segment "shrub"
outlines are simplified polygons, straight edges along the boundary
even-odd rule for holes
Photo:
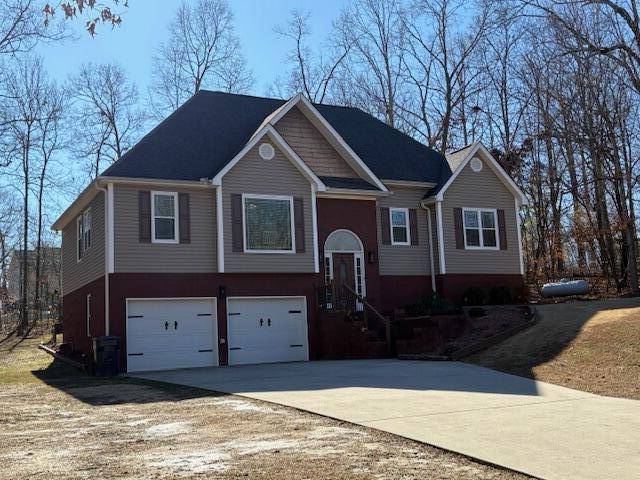
[[[513,297],[511,291],[506,287],[502,286],[498,286],[490,289],[489,296],[489,303],[494,305],[498,305],[509,304],[513,302]]]
[[[486,305],[486,298],[485,291],[479,287],[471,286],[466,289],[463,293],[461,297],[462,305],[468,306],[475,305]]]
[[[486,312],[484,308],[478,307],[473,307],[468,310],[468,313],[469,317],[475,318],[482,317],[486,315]]]
[[[420,316],[452,311],[453,308],[450,302],[436,293],[434,293],[424,297],[419,301],[414,304],[410,305],[404,307],[407,316]]]

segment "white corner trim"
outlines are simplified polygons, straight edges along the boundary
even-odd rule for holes
[[[425,207],[427,214],[428,232],[429,238],[428,240],[429,250],[430,268],[432,292],[435,293],[437,292],[435,275],[435,266],[433,248],[433,235],[432,230],[431,207]]]
[[[437,201],[436,206],[437,234],[438,235],[439,265],[440,274],[446,274],[445,254],[444,249],[444,243],[442,215],[442,201]]]
[[[216,210],[217,232],[217,240],[216,245],[217,253],[218,273],[224,273],[225,269],[224,260],[225,262],[224,253],[224,233],[223,229],[224,227],[222,186],[218,185],[216,188]]]
[[[113,183],[107,183],[107,206],[108,204],[107,213],[107,250],[106,248],[107,256],[107,273],[114,273],[115,269],[115,235],[114,228],[115,224],[114,219],[114,187]]]
[[[468,153],[466,157],[458,166],[451,176],[439,191],[435,197],[436,201],[443,201],[443,196],[446,191],[464,169],[473,157],[479,152],[496,175],[503,183],[507,188],[522,205],[526,205],[527,201],[526,197],[519,187],[515,183],[481,142],[476,142],[475,146]]]
[[[317,209],[316,190],[315,185],[311,184],[311,189],[312,215],[313,242],[314,256],[314,273],[320,273],[319,259],[318,236],[317,213]]]
[[[516,222],[518,243],[519,253],[520,271],[521,275],[525,275],[524,262],[523,252],[522,245],[521,220],[520,215],[520,209],[521,205],[519,204],[518,199],[515,199],[515,208]]]
[[[216,186],[221,185],[222,179],[251,149],[255,147],[260,140],[267,134],[270,138],[296,168],[310,181],[316,184],[319,191],[323,191],[327,189],[323,183],[285,141],[271,125],[267,123],[261,130],[257,132],[236,156],[229,162],[225,166],[212,180],[212,184]]]

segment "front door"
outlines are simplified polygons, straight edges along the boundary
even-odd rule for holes
[[[343,308],[348,310],[355,309],[356,303],[354,296],[343,287],[345,285],[355,291],[356,289],[354,259],[354,253],[332,253],[333,263],[333,274],[334,296],[338,308]]]

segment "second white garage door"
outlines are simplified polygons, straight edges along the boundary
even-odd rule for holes
[[[237,297],[228,299],[227,310],[228,321],[229,365],[300,361],[308,360],[307,320],[306,309],[306,299],[302,297]]]

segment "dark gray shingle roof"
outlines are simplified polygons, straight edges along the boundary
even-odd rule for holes
[[[318,177],[326,186],[334,188],[338,188],[360,190],[370,190],[379,191],[380,189],[376,186],[360,178],[349,178],[341,177],[323,176]]]
[[[108,168],[102,175],[108,176],[186,180],[196,180],[213,177],[239,152],[268,115],[286,102],[281,100],[201,90],[151,131],[118,161]],[[360,110],[354,108],[317,104],[317,109],[379,179],[407,180],[429,182],[441,182],[444,169],[451,173],[445,157]]]

